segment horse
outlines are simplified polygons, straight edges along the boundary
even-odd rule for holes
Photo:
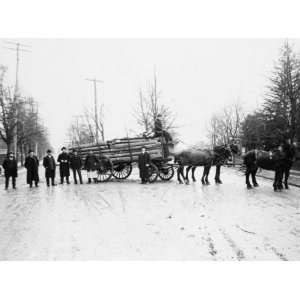
[[[216,165],[215,182],[221,184],[220,175],[221,165],[223,165],[225,161],[232,156],[231,150],[226,146],[217,146],[212,149],[214,150],[202,149],[204,150],[198,149],[185,150],[175,154],[174,162],[179,164],[177,171],[177,178],[179,183],[182,183],[181,176],[187,185],[189,183],[189,179],[188,175],[191,168],[192,170],[192,178],[195,183],[196,180],[194,174],[196,167],[200,166],[204,166],[203,174],[201,180],[203,184],[209,184],[208,177],[211,166]],[[187,166],[186,172],[186,176],[184,176],[184,166]]]
[[[274,191],[281,190],[284,188],[282,182],[284,176],[284,185],[285,189],[289,189],[288,181],[290,170],[296,157],[296,150],[292,145],[286,144],[279,148],[279,149],[271,151],[255,150],[251,150],[247,152],[244,156],[244,165],[246,166],[246,170],[245,174],[246,178],[246,184],[248,189],[253,188],[249,180],[250,174],[252,179],[252,183],[254,187],[258,186],[256,175],[258,168],[275,171],[275,173],[273,185]]]

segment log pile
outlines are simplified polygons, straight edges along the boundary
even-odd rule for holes
[[[80,156],[84,157],[91,151],[97,156],[106,156],[110,158],[113,163],[118,162],[137,162],[139,153],[140,154],[142,146],[146,147],[147,151],[150,155],[152,159],[163,158],[163,154],[162,145],[159,138],[146,139],[144,138],[124,138],[122,139],[116,139],[108,141],[105,143],[93,144],[89,144],[81,145],[77,147],[71,147],[70,150],[76,149]]]

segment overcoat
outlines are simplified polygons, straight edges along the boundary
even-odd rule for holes
[[[24,165],[27,170],[27,182],[28,184],[32,183],[32,181],[38,182],[39,180],[39,176],[38,172],[39,162],[37,157],[36,156],[30,157],[32,156],[27,156],[25,160],[25,165]]]
[[[46,178],[53,177],[53,178],[55,177],[56,163],[54,157],[48,155],[44,157],[43,161],[43,165],[45,168],[45,176]]]
[[[3,161],[2,167],[3,165],[4,171],[5,178],[6,177],[11,177],[9,176],[16,177],[18,176],[17,166],[17,163],[15,159],[9,160],[11,159],[7,158]]]
[[[82,168],[83,165],[81,157],[78,155],[70,155],[70,167],[73,169],[77,169],[77,170]]]
[[[91,171],[96,171],[99,163],[99,161],[95,155],[93,154],[89,154],[86,156],[85,163],[85,168],[88,172]]]
[[[140,178],[143,179],[147,178],[148,176],[148,169],[147,165],[151,164],[150,163],[150,157],[149,153],[145,152],[143,155],[143,153],[139,154],[138,159],[138,165],[140,173]]]
[[[69,165],[70,159],[69,155],[66,153],[60,153],[57,160],[60,164],[60,176],[63,177],[69,177],[70,175]]]

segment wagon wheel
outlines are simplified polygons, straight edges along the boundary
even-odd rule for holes
[[[112,175],[117,179],[125,179],[129,177],[132,171],[132,167],[131,163],[124,164],[124,163],[122,164],[115,165],[113,166]]]
[[[159,170],[159,176],[163,181],[167,181],[173,178],[174,174],[174,170],[173,166],[162,166]]]
[[[150,163],[150,166],[148,168],[148,173],[149,171],[148,175],[149,175],[148,179],[150,183],[152,183],[156,181],[159,173],[159,171],[156,165],[152,163]]]
[[[97,180],[100,182],[105,182],[109,180],[112,176],[113,175],[112,173],[113,167],[112,163],[110,159],[106,157],[101,157],[100,159],[99,157],[99,162],[97,170],[97,175],[98,173]]]

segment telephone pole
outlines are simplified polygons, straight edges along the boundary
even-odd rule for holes
[[[11,47],[3,47],[6,49],[17,52],[16,53],[16,76],[15,80],[14,97],[15,112],[14,116],[15,120],[14,135],[14,142],[13,140],[14,148],[14,154],[17,159],[17,139],[18,131],[17,133],[18,117],[18,110],[19,100],[18,102],[19,94],[19,72],[20,56],[20,52],[30,52],[32,51],[28,50],[29,45],[22,44],[18,42],[8,41],[4,41],[4,43]]]
[[[98,107],[97,90],[97,83],[103,83],[103,81],[102,80],[98,80],[96,78],[92,79],[84,79],[91,82],[93,82],[94,92],[94,105],[95,123],[95,135],[96,143],[100,142],[99,141],[99,131],[98,114]]]

